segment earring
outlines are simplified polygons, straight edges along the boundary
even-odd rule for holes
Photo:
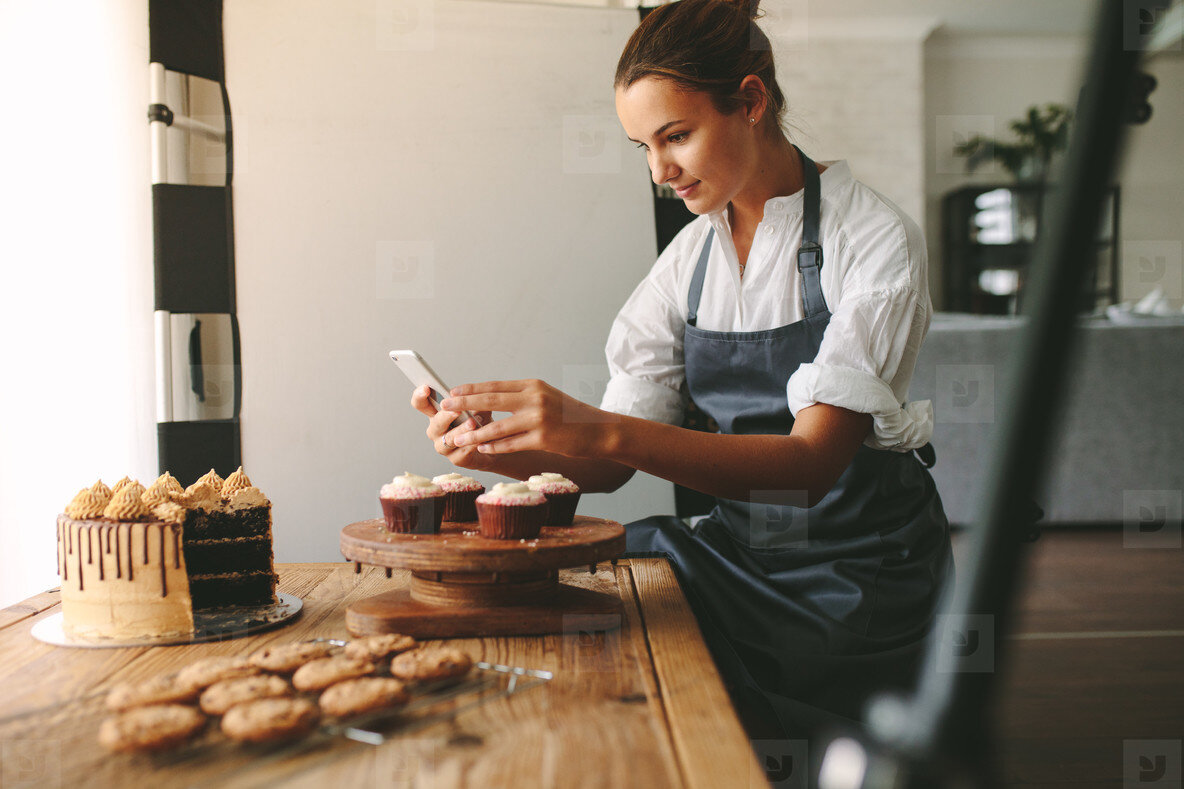
[[[754,118],[750,118],[750,123],[755,123],[756,121],[756,119]]]

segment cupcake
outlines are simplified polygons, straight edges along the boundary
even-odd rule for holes
[[[527,482],[529,487],[544,494],[548,503],[548,515],[545,525],[554,526],[572,526],[580,495],[580,489],[574,482],[557,473],[544,472],[530,477]]]
[[[439,532],[444,510],[445,495],[443,490],[424,477],[406,472],[403,476],[398,476],[380,489],[380,500],[387,530],[396,533],[434,534]]]
[[[547,515],[546,497],[540,492],[531,490],[527,483],[514,483],[497,483],[492,490],[477,497],[476,505],[479,521],[479,530],[482,536],[497,539],[527,539],[537,537]]]
[[[451,473],[436,476],[432,479],[432,483],[439,486],[445,493],[443,520],[458,522],[469,522],[477,520],[477,513],[475,505],[476,498],[485,491],[485,487],[475,479],[455,473]]]

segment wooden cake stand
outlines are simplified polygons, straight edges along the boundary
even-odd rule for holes
[[[394,632],[421,638],[474,637],[512,635],[531,635],[609,630],[619,627],[623,608],[618,596],[558,583],[558,569],[574,567],[594,567],[597,562],[619,557],[625,550],[625,532],[621,523],[578,515],[571,527],[544,527],[537,538],[530,540],[500,540],[480,537],[477,522],[443,522],[440,534],[396,534],[386,531],[382,518],[362,521],[343,527],[340,542],[341,553],[360,571],[364,564],[412,571],[409,588],[390,591],[353,603],[346,611],[346,626],[355,637]]]

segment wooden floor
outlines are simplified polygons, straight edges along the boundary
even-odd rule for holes
[[[1184,549],[1138,547],[1138,535],[1124,547],[1123,530],[1048,530],[1031,546],[1015,631],[1005,644],[996,706],[997,767],[1001,785],[1021,787],[1181,787],[1181,739],[1184,735]],[[955,535],[955,555],[960,567],[966,567],[967,534]]]

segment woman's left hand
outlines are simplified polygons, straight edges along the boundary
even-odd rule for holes
[[[507,412],[511,415],[456,437],[458,446],[477,446],[479,451],[492,454],[525,451],[544,451],[571,457],[598,457],[602,451],[601,445],[605,424],[616,420],[617,415],[596,408],[569,396],[540,380],[529,379],[514,381],[498,381],[463,385],[453,389],[439,407],[452,411],[488,411]]]

